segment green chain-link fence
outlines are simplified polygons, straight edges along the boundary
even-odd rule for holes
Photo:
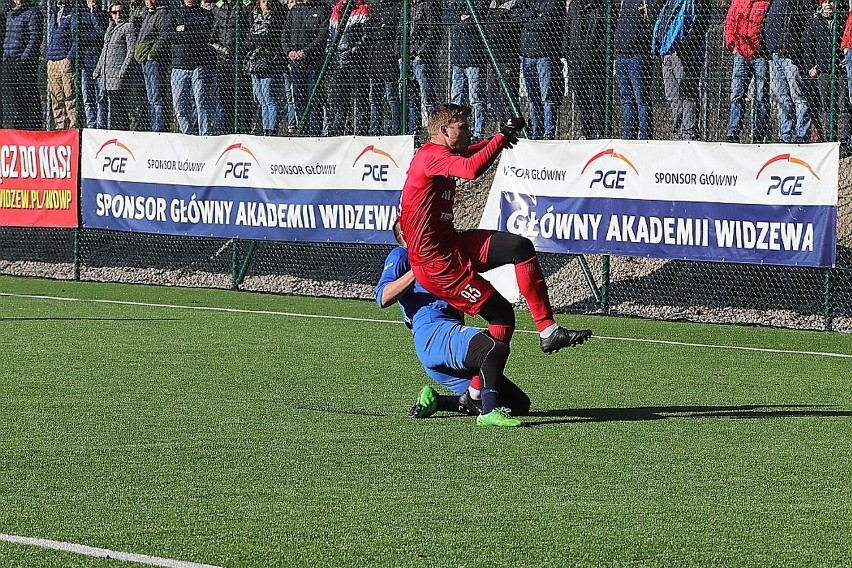
[[[847,77],[843,44],[848,7],[789,0],[762,3],[768,11],[754,53],[747,52],[749,29],[731,31],[728,6],[705,0],[409,0],[344,0],[331,4],[316,0],[280,3],[276,0],[243,1],[93,0],[39,3],[26,0],[4,4],[4,49],[0,120],[5,128],[42,129],[70,127],[183,132],[189,134],[245,133],[272,136],[386,135],[410,133],[422,142],[424,121],[434,104],[450,100],[472,106],[474,136],[488,137],[505,118],[520,112],[529,118],[527,137],[567,139],[610,137],[750,142],[840,141],[843,156],[849,139]],[[576,258],[550,254],[542,256],[557,310],[571,312],[605,312],[656,318],[774,325],[798,328],[852,330],[852,211],[850,180],[842,167],[838,231],[838,268],[824,270],[608,257]],[[388,247],[360,245],[248,242],[80,230],[0,228],[0,273],[58,278],[238,288],[292,294],[369,298]],[[467,188],[458,217],[472,227],[478,219],[484,187]]]

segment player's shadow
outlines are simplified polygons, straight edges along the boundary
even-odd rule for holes
[[[835,406],[825,405],[739,405],[735,406],[656,406],[625,408],[560,409],[528,412],[527,418],[550,418],[545,420],[530,422],[525,421],[525,426],[536,426],[550,424],[620,421],[639,421],[658,420],[674,418],[711,419],[763,419],[797,417],[852,417],[852,410],[837,410]]]

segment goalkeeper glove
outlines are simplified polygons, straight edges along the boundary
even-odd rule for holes
[[[511,149],[518,141],[517,133],[525,128],[525,120],[521,116],[509,118],[503,125],[500,131],[504,136],[506,141],[506,147]]]

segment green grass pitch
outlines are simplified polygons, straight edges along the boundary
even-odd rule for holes
[[[534,400],[527,427],[512,430],[478,429],[471,418],[444,414],[420,421],[405,417],[421,386],[427,384],[396,308],[381,310],[373,303],[223,291],[66,282],[0,277],[0,532],[225,567],[316,566],[402,567],[687,566],[852,566],[852,339],[850,335],[600,317],[557,316],[567,327],[592,327],[597,336],[581,347],[544,357],[527,313],[521,313],[507,372]],[[129,566],[123,562],[0,541],[0,567]]]

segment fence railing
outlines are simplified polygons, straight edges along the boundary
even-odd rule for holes
[[[828,13],[810,4],[804,12],[775,14],[754,58],[726,50],[725,19],[728,8],[702,0],[670,2],[572,0],[568,2],[443,0],[343,0],[332,5],[314,1],[279,4],[276,0],[215,3],[99,0],[35,3],[25,0],[18,6],[5,8],[3,79],[0,83],[0,124],[7,128],[42,129],[74,127],[183,132],[187,134],[246,133],[269,136],[376,135],[412,133],[422,141],[424,120],[433,105],[450,99],[473,107],[475,136],[489,136],[504,118],[521,112],[530,119],[527,137],[566,139],[612,137],[752,142],[840,141],[845,155],[850,134],[847,61],[841,47],[847,7]],[[572,258],[544,255],[557,309],[571,312],[599,312],[650,317],[852,331],[852,278],[849,179],[841,174],[838,234],[838,268],[823,270],[592,256],[579,269]],[[284,293],[369,298],[385,250],[371,246],[230,241],[78,230],[0,228],[0,273],[175,285],[228,287]],[[679,26],[671,11],[683,3],[696,13],[671,51],[650,53],[661,31]],[[466,217],[475,225],[475,204]]]

